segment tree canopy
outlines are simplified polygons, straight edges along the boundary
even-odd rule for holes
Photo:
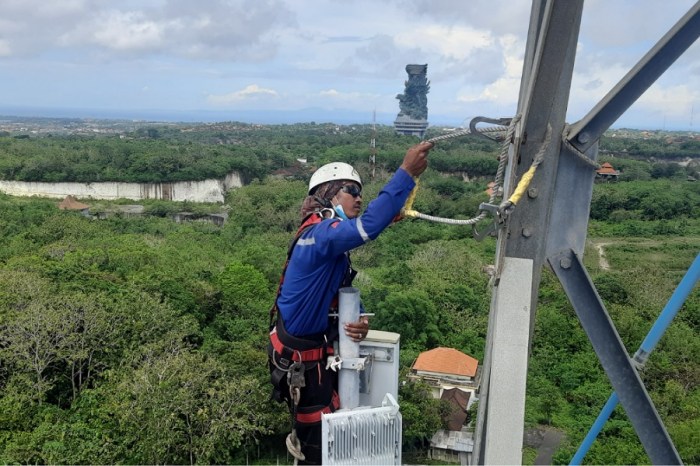
[[[200,222],[175,223],[164,214],[174,206],[164,201],[140,217],[113,217],[97,220],[57,209],[55,200],[0,196],[0,462],[56,464],[195,464],[288,463],[283,440],[290,426],[286,408],[269,401],[269,375],[266,364],[268,314],[293,232],[297,226],[306,181],[300,178],[261,177],[262,172],[250,172],[256,180],[227,194],[228,220],[222,227]],[[494,263],[494,239],[476,242],[468,228],[404,219],[352,254],[364,306],[373,313],[372,328],[401,332],[402,375],[421,351],[447,345],[483,360],[490,299],[488,267]],[[651,175],[645,179],[595,184],[586,252],[583,260],[630,354],[635,350],[700,248],[698,184]],[[567,439],[555,455],[555,463],[567,463],[610,393],[610,386],[573,311],[554,275],[544,270],[527,381],[526,425],[546,425],[565,430]],[[685,463],[700,463],[697,431],[700,415],[700,297],[692,293],[641,375]],[[387,136],[385,143],[395,153],[371,181],[362,147],[367,127],[334,134],[335,126],[308,125],[308,133],[297,127],[264,132],[277,144],[277,159],[259,155],[274,153],[250,141],[249,165],[272,171],[307,149],[310,160],[319,164],[342,154],[361,169],[368,201],[379,191],[410,141]],[[459,172],[445,173],[432,167],[423,175],[415,206],[430,215],[471,217],[485,199],[486,177],[466,182]],[[595,464],[624,464],[649,462],[624,412],[618,408],[585,460]],[[406,384],[400,390],[406,451],[421,447],[439,426],[443,405],[426,397],[425,386]],[[193,141],[191,152],[235,154],[238,142],[254,136],[219,130]],[[134,145],[135,155],[165,143],[186,145],[188,133],[165,127],[104,150]],[[64,145],[67,159],[86,160],[114,141],[55,138],[46,144],[49,152]],[[452,140],[435,149],[437,159],[455,156],[455,164],[464,162],[452,150],[489,160],[481,138],[461,145]],[[0,145],[31,152],[22,140],[0,137]],[[649,167],[636,160],[625,167]],[[600,265],[602,247],[609,266]],[[43,144],[42,139],[29,138],[28,144]],[[298,143],[281,151],[283,141]],[[338,142],[326,147],[326,137]],[[4,168],[12,164],[0,156]]]

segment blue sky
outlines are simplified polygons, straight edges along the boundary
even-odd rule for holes
[[[403,91],[406,63],[427,64],[431,88],[428,98],[430,123],[460,126],[474,116],[505,117],[515,114],[531,3],[523,0],[215,0],[63,0],[59,2],[31,0],[0,0],[0,114],[18,114],[76,116],[116,115],[127,118],[143,118],[144,114],[184,120],[328,121],[370,123],[375,110],[378,123],[391,124],[399,109],[395,95]],[[573,123],[588,112],[696,1],[693,0],[585,0],[567,122]],[[700,124],[700,45],[696,42],[614,126],[619,127],[696,130]]]

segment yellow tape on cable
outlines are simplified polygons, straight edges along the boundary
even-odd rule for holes
[[[527,189],[535,173],[537,166],[533,165],[523,176],[520,181],[516,189],[508,200],[511,203],[516,206]]]
[[[414,218],[418,216],[419,213],[415,210],[412,209],[413,203],[415,200],[419,186],[419,179],[414,176],[415,185],[409,196],[406,201],[402,210],[402,215],[406,217],[410,217]]]

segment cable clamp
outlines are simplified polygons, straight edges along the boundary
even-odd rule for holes
[[[505,228],[507,218],[514,206],[513,204],[507,206],[508,200],[499,206],[487,203],[481,203],[479,207],[480,211],[484,212],[488,212],[492,214],[494,219],[485,229],[480,232],[476,229],[475,225],[473,225],[473,233],[474,237],[478,242],[489,236],[496,236],[499,230]]]
[[[340,357],[340,356],[335,355],[337,356],[329,356],[327,359],[326,369],[328,370],[329,369],[335,372],[336,372],[342,367],[342,363],[343,361]]]

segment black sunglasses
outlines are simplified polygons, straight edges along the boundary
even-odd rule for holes
[[[354,197],[360,197],[362,192],[362,189],[356,185],[352,184],[353,185],[345,185],[340,189],[345,192],[349,194]]]

